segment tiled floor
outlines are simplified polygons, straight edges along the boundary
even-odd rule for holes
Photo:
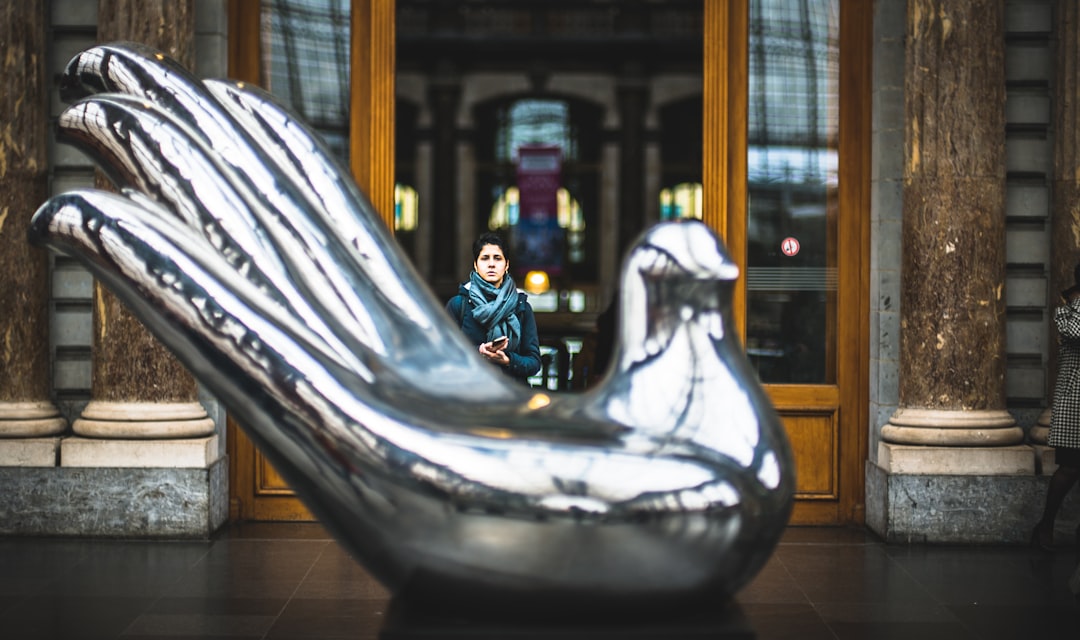
[[[1011,639],[1080,637],[1080,603],[1068,587],[1080,556],[1074,549],[1050,555],[1019,547],[951,547],[887,545],[862,529],[790,528],[767,565],[731,604],[693,618],[632,625],[598,622],[576,628],[423,618],[391,607],[385,592],[317,525],[309,524],[236,525],[207,541],[128,541],[0,538],[0,638],[126,639],[237,638],[297,639],[544,638],[712,639],[735,637],[821,639]]]

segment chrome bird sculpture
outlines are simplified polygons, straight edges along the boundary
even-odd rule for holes
[[[645,232],[622,265],[620,319],[614,366],[595,390],[573,394],[521,387],[482,361],[404,256],[369,202],[309,128],[269,93],[239,82],[197,79],[161,53],[129,42],[95,46],[72,59],[62,79],[62,97],[71,104],[58,119],[58,139],[90,155],[120,191],[79,190],[52,197],[33,216],[31,240],[80,259],[215,394],[318,519],[393,595],[424,606],[601,611],[691,606],[731,596],[754,576],[771,554],[791,512],[794,486],[792,457],[782,426],[732,331],[731,297],[738,270],[714,234],[701,222],[664,223]]]

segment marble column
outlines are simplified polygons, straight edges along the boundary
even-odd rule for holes
[[[458,246],[471,246],[473,238],[458,239],[457,220],[460,215],[473,216],[473,211],[458,211],[457,118],[462,92],[461,79],[457,70],[452,64],[444,62],[439,64],[432,78],[428,98],[432,116],[431,191],[431,223],[428,228],[432,238],[431,271],[436,292],[443,298],[454,294],[462,273],[463,266],[471,262],[467,256],[456,256]]]
[[[1076,76],[1080,71],[1080,36],[1077,29],[1080,10],[1074,0],[1056,0],[1054,8],[1054,38],[1056,50],[1054,90],[1052,100],[1054,156],[1051,190],[1051,238],[1048,292],[1048,333],[1050,337],[1048,350],[1047,387],[1048,398],[1051,402],[1057,370],[1057,334],[1052,318],[1052,310],[1059,302],[1059,292],[1071,286],[1074,280],[1073,268],[1080,259],[1080,93],[1080,82]],[[1050,423],[1050,409],[1046,408],[1029,434],[1030,440],[1041,449],[1044,473],[1053,471],[1053,453],[1045,449]]]
[[[1032,458],[1030,450],[1016,446],[1016,457],[1002,460],[1000,451],[959,456],[954,448],[1004,447],[1021,444],[1023,433],[1005,408],[1005,103],[1003,3],[998,0],[909,0],[905,70],[905,126],[900,380],[898,408],[883,429],[878,463],[894,471],[954,473],[1018,473],[1019,460]],[[951,448],[940,456],[926,450],[927,446]]]
[[[620,119],[619,192],[619,251],[621,256],[646,227],[644,199],[645,193],[645,115],[649,99],[647,79],[640,64],[628,63],[617,79],[617,96]]]
[[[46,46],[44,8],[41,2],[6,2],[0,5],[0,40],[6,49],[1,71],[8,90],[0,92],[0,110],[5,116],[4,140],[0,148],[0,310],[0,419],[0,465],[55,466],[57,439],[52,437],[66,430],[67,425],[50,399],[48,312],[48,253],[27,243],[27,229],[31,215],[47,197],[46,125],[48,116],[44,69]]]
[[[91,401],[72,426],[75,433],[86,438],[123,440],[204,438],[214,433],[215,425],[198,401],[198,386],[190,372],[99,282],[94,283]],[[98,7],[98,40],[102,42],[125,40],[140,42],[156,47],[190,69],[194,67],[194,0],[100,0]],[[76,459],[86,442],[70,442],[71,458]],[[100,171],[95,179],[98,188],[111,188]]]

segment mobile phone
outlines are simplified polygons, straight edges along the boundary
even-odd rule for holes
[[[508,337],[502,336],[497,338],[492,341],[492,349],[497,350],[503,349],[507,346],[508,342]]]

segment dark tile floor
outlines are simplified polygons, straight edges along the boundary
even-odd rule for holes
[[[759,575],[729,605],[693,618],[634,624],[596,623],[586,627],[529,625],[426,618],[391,607],[386,594],[317,524],[250,524],[231,527],[207,541],[138,541],[0,538],[0,638],[15,640],[46,638],[79,639],[251,638],[286,639],[552,638],[705,639],[735,637],[821,639],[1010,639],[1080,637],[1080,604],[1069,587],[1080,556],[1075,550],[1047,554],[1019,547],[888,546],[863,529],[791,528]]]

